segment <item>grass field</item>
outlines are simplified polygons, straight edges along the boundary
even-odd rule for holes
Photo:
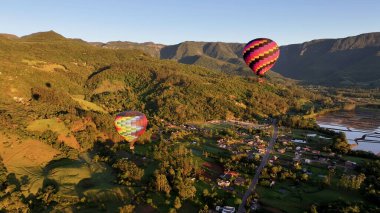
[[[28,131],[34,131],[43,132],[47,130],[50,130],[54,132],[58,133],[58,139],[64,142],[66,145],[79,150],[80,146],[78,142],[75,137],[71,134],[71,131],[67,128],[63,122],[58,119],[54,118],[50,118],[52,119],[42,119],[31,122],[27,128]]]
[[[78,96],[72,96],[72,99],[76,101],[84,110],[90,111],[94,111],[102,113],[106,113],[108,112],[101,107],[91,102],[87,101],[83,99]]]
[[[0,133],[0,155],[3,159],[3,162],[7,169],[9,173],[14,173],[16,177],[22,179],[27,180],[28,184],[23,188],[24,191],[32,193],[36,193],[38,189],[42,187],[43,180],[42,175],[43,171],[42,169],[48,162],[52,160],[55,155],[59,154],[59,151],[46,144],[36,140],[28,139],[22,141],[17,139],[17,136],[13,135],[8,135],[4,133]]]
[[[303,212],[309,210],[310,206],[318,201],[318,203],[329,202],[336,200],[341,199],[349,201],[361,201],[361,196],[358,192],[352,191],[346,191],[343,189],[335,189],[330,188],[326,189],[320,189],[317,185],[307,184],[302,183],[297,186],[287,182],[277,182],[273,188],[267,188],[259,186],[257,190],[260,196],[260,201],[264,204],[281,210],[285,212],[289,212],[294,213]]]

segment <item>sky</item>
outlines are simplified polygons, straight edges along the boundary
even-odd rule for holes
[[[282,45],[305,42],[313,39],[330,38],[338,38],[356,35],[363,33],[380,31],[380,1],[374,0],[234,0],[120,0],[0,0],[0,32],[13,34],[21,36],[37,32],[53,30],[68,38],[79,38],[89,41],[98,41],[103,42],[120,40],[124,41],[145,42],[149,41],[165,44],[174,44],[186,41],[216,41],[244,43],[258,37],[268,37]]]

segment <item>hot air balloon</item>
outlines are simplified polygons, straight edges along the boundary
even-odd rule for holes
[[[260,77],[264,76],[267,71],[271,69],[279,57],[280,51],[278,46],[275,42],[270,39],[264,38],[259,38],[251,41],[246,44],[243,50],[243,57],[247,65],[251,68],[254,73]]]
[[[134,150],[134,142],[145,132],[147,125],[148,122],[146,116],[142,113],[135,111],[126,111],[116,115],[114,122],[115,127],[117,131],[126,141],[130,143],[130,149]]]

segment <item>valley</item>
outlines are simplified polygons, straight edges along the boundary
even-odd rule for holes
[[[18,37],[0,35],[0,126],[0,210],[11,212],[135,212],[206,212],[227,206],[237,208],[243,202],[242,198],[263,159],[269,160],[258,177],[256,191],[248,194],[245,209],[274,212],[303,212],[314,208],[323,209],[355,206],[377,210],[378,189],[372,180],[379,175],[368,168],[377,168],[379,156],[369,153],[352,150],[344,134],[337,133],[317,126],[314,117],[327,111],[352,108],[364,104],[376,106],[379,102],[378,89],[362,90],[301,85],[274,72],[264,83],[259,83],[248,71],[240,70],[237,60],[240,44],[210,44],[206,43],[179,45],[175,48],[151,44],[141,44],[146,48],[164,51],[168,60],[158,59],[158,53],[148,49],[140,49],[140,45],[118,47],[118,42],[111,45],[91,44],[79,39],[69,39],[51,31]],[[134,151],[116,131],[113,123],[116,114],[125,110],[143,111],[149,122],[147,130],[136,143]],[[193,55],[184,56],[190,51],[185,48],[193,48],[194,54],[203,48],[206,66],[196,63],[184,63],[198,58]],[[274,130],[271,124],[272,119],[277,119],[278,138],[273,137],[273,150],[264,156]],[[216,61],[215,66],[208,62],[208,57],[231,62]],[[178,51],[183,51],[183,57],[177,57]],[[309,137],[310,133],[321,137]],[[227,56],[232,51],[236,54]]]

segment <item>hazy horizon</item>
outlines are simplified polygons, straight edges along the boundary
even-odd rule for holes
[[[364,33],[379,31],[378,12],[380,8],[380,2],[372,1],[345,1],[344,3],[327,1],[310,2],[305,4],[298,0],[287,2],[276,1],[272,4],[262,3],[258,1],[240,1],[239,3],[226,1],[210,2],[197,1],[187,2],[166,1],[159,3],[155,1],[134,2],[114,1],[75,1],[71,0],[62,2],[44,0],[36,2],[21,0],[15,1],[6,1],[0,9],[0,31],[21,36],[37,32],[52,30],[70,38],[79,38],[91,42],[125,41],[140,42],[151,42],[169,45],[187,41],[213,41],[245,43],[255,37],[267,37],[271,38],[281,45],[293,44],[316,39],[348,37]]]

